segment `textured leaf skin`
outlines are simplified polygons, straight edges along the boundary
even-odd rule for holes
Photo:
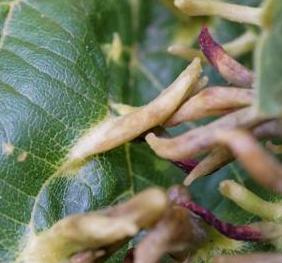
[[[282,80],[281,76],[282,68],[281,59],[280,55],[282,51],[282,40],[281,36],[282,32],[282,5],[281,1],[275,1],[273,9],[272,25],[266,29],[261,38],[259,47],[257,51],[256,58],[256,64],[258,73],[257,80],[257,85],[258,93],[257,104],[258,110],[267,115],[272,116],[282,116]]]

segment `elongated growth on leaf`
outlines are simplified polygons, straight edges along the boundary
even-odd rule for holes
[[[208,175],[214,172],[228,163],[234,159],[232,155],[228,149],[222,147],[218,147],[214,149],[204,158],[204,159],[200,161],[198,165],[195,166],[195,167],[189,174],[185,179],[184,184],[187,186],[200,177]]]
[[[268,202],[262,199],[250,191],[248,189],[232,180],[226,180],[222,182],[221,181],[219,191],[220,189],[221,194],[230,199],[243,209],[262,218],[262,219],[277,222],[282,222],[282,203],[274,203]]]
[[[230,56],[234,57],[238,57],[251,51],[254,47],[257,40],[257,35],[252,31],[247,31],[247,32],[243,34],[239,37],[230,42],[223,44],[223,48]],[[191,61],[196,57],[197,57],[201,58],[202,62],[207,62],[206,58],[200,50],[188,47],[184,45],[178,44],[172,44],[168,49],[169,53]]]
[[[188,158],[192,158],[197,154],[205,152],[209,150],[215,145],[219,143],[217,137],[217,133],[222,130],[228,131],[233,129],[237,127],[246,128],[251,128],[265,120],[265,116],[258,116],[256,111],[251,107],[242,109],[227,115],[205,126],[194,129],[174,138],[161,138],[157,137],[154,133],[151,133],[146,136],[146,140],[152,149],[161,157],[166,159],[175,160],[180,160]]]
[[[208,175],[235,159],[233,155],[227,148],[223,147],[218,147],[214,149],[190,171],[189,175],[185,178],[184,184],[188,186],[195,180],[200,177]],[[259,139],[276,138],[282,138],[282,124],[280,120],[272,120],[262,124],[258,126],[253,129],[252,133],[255,137]]]
[[[235,22],[252,24],[260,26],[261,24],[261,12],[262,12],[261,8],[256,8],[245,6],[233,4],[225,3],[214,0],[215,1],[205,0],[175,0],[175,5],[181,10],[190,16],[218,16]]]
[[[74,254],[85,250],[91,248],[92,251],[100,251],[104,249],[108,246],[113,245],[135,235],[140,229],[149,227],[156,223],[166,210],[168,205],[166,194],[161,189],[149,189],[137,195],[132,199],[125,203],[103,211],[75,215],[67,217],[59,221],[49,229],[33,237],[29,242],[23,253],[21,260],[25,263],[54,263],[65,262]],[[92,255],[82,253],[76,257],[83,256],[90,256]],[[103,252],[96,255],[104,256]],[[71,260],[76,260],[73,256]]]
[[[107,151],[116,147],[137,137],[141,134],[150,129],[165,122],[171,115],[188,96],[192,94],[194,86],[193,84],[198,80],[201,70],[200,60],[196,58],[179,76],[174,82],[155,99],[145,106],[138,108],[137,110],[123,116],[107,119],[101,124],[92,128],[81,137],[70,151],[66,161],[64,169],[77,166],[87,158],[92,155]]]
[[[214,149],[190,171],[189,175],[186,178],[184,182],[185,185],[189,185],[195,180],[200,177],[211,174],[213,172],[222,167],[231,161],[235,158],[231,152],[227,148],[223,147],[218,147]],[[278,138],[282,138],[282,120],[272,120],[267,122],[266,122],[259,125],[252,130],[252,133],[256,138],[261,139]]]
[[[170,46],[167,51],[171,54],[187,60],[190,61],[192,61],[195,57],[199,57],[200,58],[202,62],[206,63],[207,61],[207,60],[200,50],[193,48],[188,47],[182,44],[174,44]]]
[[[166,126],[174,126],[182,122],[187,121],[192,121],[211,116],[215,116],[224,114],[236,109],[243,107],[248,106],[252,103],[255,94],[253,90],[242,89],[233,87],[210,87],[201,91],[186,102],[180,107],[166,123]]]
[[[208,30],[207,27],[203,27],[203,28],[199,36],[199,42],[201,49],[207,58],[210,62],[219,72],[227,81],[237,86],[242,87],[250,88],[253,84],[254,80],[254,76],[252,72],[235,60],[225,52],[221,45],[219,44],[213,39]]]
[[[164,217],[158,223],[153,230],[149,232],[147,236],[139,243],[135,252],[134,263],[158,263],[161,257],[167,253],[177,252],[179,253],[187,251],[184,254],[185,255],[189,254],[195,251],[200,245],[206,237],[205,231],[198,225],[196,221],[190,213],[187,213],[187,210],[181,207],[176,206],[169,209],[166,213]]]
[[[253,179],[259,183],[263,186],[273,191],[280,193],[282,193],[282,165],[261,147],[249,133],[239,130],[234,131],[228,131],[230,132],[219,131],[217,135],[218,141],[229,147],[234,154],[245,168],[249,172]]]
[[[231,41],[223,44],[223,48],[230,56],[235,57],[239,57],[247,53],[252,51],[258,39],[258,36],[254,31],[250,30],[249,30],[245,32],[245,33]]]

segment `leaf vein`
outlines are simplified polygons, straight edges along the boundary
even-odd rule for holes
[[[6,179],[0,178],[0,182],[1,181],[5,184],[13,189],[17,192],[29,198],[35,199],[35,196],[33,196],[27,193],[13,185],[5,180]]]
[[[0,212],[0,216],[4,217],[5,218],[10,221],[14,222],[15,224],[22,225],[26,227],[28,224],[24,223],[25,222],[20,222],[20,221],[7,215],[2,212]]]
[[[5,83],[1,78],[0,81],[0,85],[1,83],[7,87],[9,87],[9,89],[19,96],[23,98],[43,113],[45,114],[54,120],[55,120],[61,124],[64,128],[69,130],[73,130],[77,132],[74,128],[67,126],[62,120],[55,116],[51,113],[49,112],[40,105],[36,103],[26,95],[19,92],[16,88],[12,86],[7,83]],[[58,143],[62,148],[63,146]]]
[[[47,20],[48,20],[56,25],[62,29],[74,39],[79,39],[78,40],[80,39],[76,38],[75,37],[72,32],[67,29],[62,25],[58,22],[44,13],[40,10],[38,9],[30,3],[25,0],[23,0],[23,2],[22,3],[29,7],[40,14],[41,15],[43,15],[43,17],[41,16],[43,18]]]

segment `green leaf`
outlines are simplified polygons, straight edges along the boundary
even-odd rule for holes
[[[101,121],[106,116],[107,110],[108,90],[116,87],[108,80],[109,74],[100,46],[112,40],[112,32],[120,32],[124,44],[134,46],[139,38],[131,39],[130,21],[125,14],[132,16],[130,1],[111,1],[107,2],[82,0],[17,0],[0,4],[0,24],[1,28],[0,53],[0,178],[0,257],[3,262],[12,262],[20,258],[21,252],[32,235],[49,227],[60,219],[70,214],[92,210],[118,202],[151,185],[169,186],[182,180],[181,172],[166,162],[155,157],[146,145],[127,144],[106,154],[96,156],[75,174],[58,174],[58,169],[63,162],[68,150],[82,133],[89,127]],[[107,24],[104,32],[102,23],[105,12],[114,12],[120,23]],[[126,61],[123,63],[127,73],[121,83],[129,86],[132,71]],[[146,81],[146,90],[152,89],[153,85],[150,79]],[[131,94],[136,93],[133,85]],[[137,103],[144,104],[141,98]],[[170,75],[168,82],[175,76]]]
[[[258,110],[265,114],[269,116],[282,116],[282,78],[281,74],[282,70],[282,65],[280,55],[282,51],[282,5],[281,1],[274,1],[274,5],[270,13],[274,9],[271,20],[271,25],[263,32],[258,49],[256,55],[256,62],[257,82],[256,84],[258,92],[257,99],[257,104]]]

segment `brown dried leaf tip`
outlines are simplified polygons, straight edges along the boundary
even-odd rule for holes
[[[248,88],[252,87],[254,80],[254,74],[244,66],[235,60],[225,52],[221,45],[214,40],[209,32],[207,27],[203,27],[201,32],[199,36],[199,44],[202,51],[205,55],[211,64],[217,69],[224,79],[233,84],[237,86],[242,87]]]

